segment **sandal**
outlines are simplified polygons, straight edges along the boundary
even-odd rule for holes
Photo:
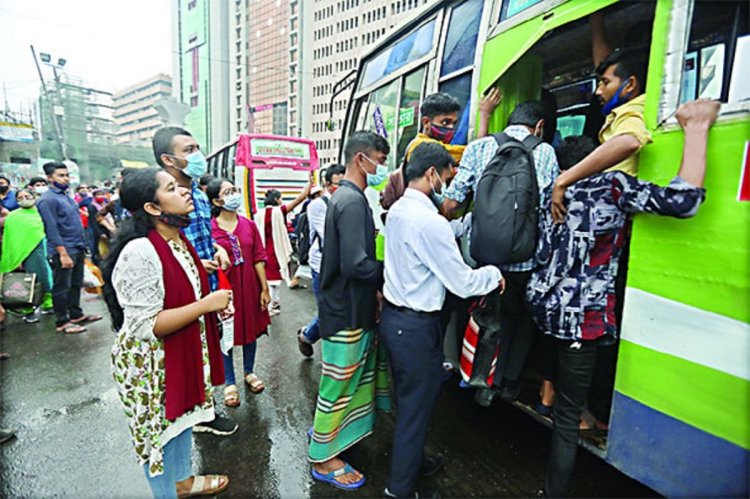
[[[224,394],[224,402],[227,407],[240,407],[240,399],[238,390],[236,385],[230,385],[225,387]]]
[[[262,381],[253,373],[246,375],[244,379],[246,384],[249,386],[250,390],[253,394],[259,394],[264,391],[265,387]]]
[[[186,494],[177,494],[180,499],[191,497],[216,495],[224,491],[229,485],[229,477],[226,475],[207,475],[205,476],[195,476],[193,482],[190,492]]]
[[[294,290],[299,289],[307,289],[308,287],[306,284],[302,283],[299,283],[288,286],[290,287],[288,288]]]
[[[77,334],[85,332],[87,328],[76,324],[71,321],[67,323],[60,326],[56,327],[56,332],[67,334]]]
[[[336,478],[348,474],[359,473],[347,463],[345,463],[344,467],[325,474],[317,472],[313,466],[311,469],[311,475],[316,480],[327,483],[337,488],[345,490],[352,490],[360,488],[365,482],[365,478],[364,476],[356,482],[347,484],[336,480]]]
[[[102,320],[103,316],[91,315],[84,315],[75,319],[71,319],[69,323],[78,324],[83,324],[95,322]]]

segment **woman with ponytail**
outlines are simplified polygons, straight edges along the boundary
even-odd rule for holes
[[[260,394],[266,387],[254,372],[254,368],[258,337],[267,333],[267,329],[271,322],[269,317],[268,306],[271,299],[266,274],[266,255],[258,228],[254,222],[237,214],[242,202],[242,195],[232,183],[225,179],[214,179],[207,186],[207,195],[212,206],[212,238],[225,249],[230,259],[230,265],[226,273],[232,289],[235,313],[234,318],[233,346],[243,346],[243,360],[244,380],[253,394]],[[236,407],[241,404],[236,384],[231,349],[224,357],[224,367],[226,376],[225,403],[228,407]]]
[[[210,293],[206,273],[194,249],[179,230],[191,221],[187,215],[194,209],[189,190],[177,185],[173,177],[160,169],[144,169],[130,174],[123,180],[120,197],[124,208],[133,215],[121,225],[105,267],[105,297],[117,335],[112,353],[113,373],[128,421],[137,457],[143,467],[154,497],[185,497],[216,494],[228,488],[229,480],[225,475],[193,476],[191,470],[192,426],[215,419],[211,385],[223,384],[224,377],[215,312],[228,308],[232,291],[223,290]]]

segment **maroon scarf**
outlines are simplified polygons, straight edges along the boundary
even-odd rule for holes
[[[203,363],[199,323],[197,319],[183,328],[162,338],[165,352],[165,382],[166,418],[172,421],[205,402],[205,386],[203,378]],[[162,263],[165,293],[164,310],[177,308],[196,302],[194,290],[186,273],[174,255],[169,245],[157,231],[152,229],[147,236],[154,247]],[[224,384],[224,371],[220,348],[216,313],[212,313],[204,315],[212,381],[213,386]],[[206,296],[210,291],[207,275],[195,250],[182,233],[179,234],[188,249],[199,272],[202,292],[200,296]]]

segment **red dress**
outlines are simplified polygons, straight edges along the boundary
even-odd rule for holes
[[[234,345],[239,346],[251,343],[261,335],[266,333],[271,321],[267,310],[261,310],[260,301],[261,284],[254,266],[257,262],[266,262],[266,254],[262,244],[259,230],[254,222],[242,216],[238,216],[238,222],[233,232],[229,233],[220,227],[214,218],[211,222],[213,239],[227,251],[231,261],[231,265],[226,273],[232,287],[235,312],[234,319]]]
[[[274,247],[272,227],[272,207],[270,206],[264,209],[264,228],[266,245],[265,248],[267,257],[266,274],[268,281],[282,281],[282,276],[280,270],[280,265],[276,256]],[[286,221],[287,210],[287,206],[283,205],[279,208],[281,208],[284,219]]]

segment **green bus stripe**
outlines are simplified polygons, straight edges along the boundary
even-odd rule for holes
[[[677,357],[662,353],[622,340],[620,346],[615,390],[652,408],[746,449],[750,449],[750,381],[745,380]]]

